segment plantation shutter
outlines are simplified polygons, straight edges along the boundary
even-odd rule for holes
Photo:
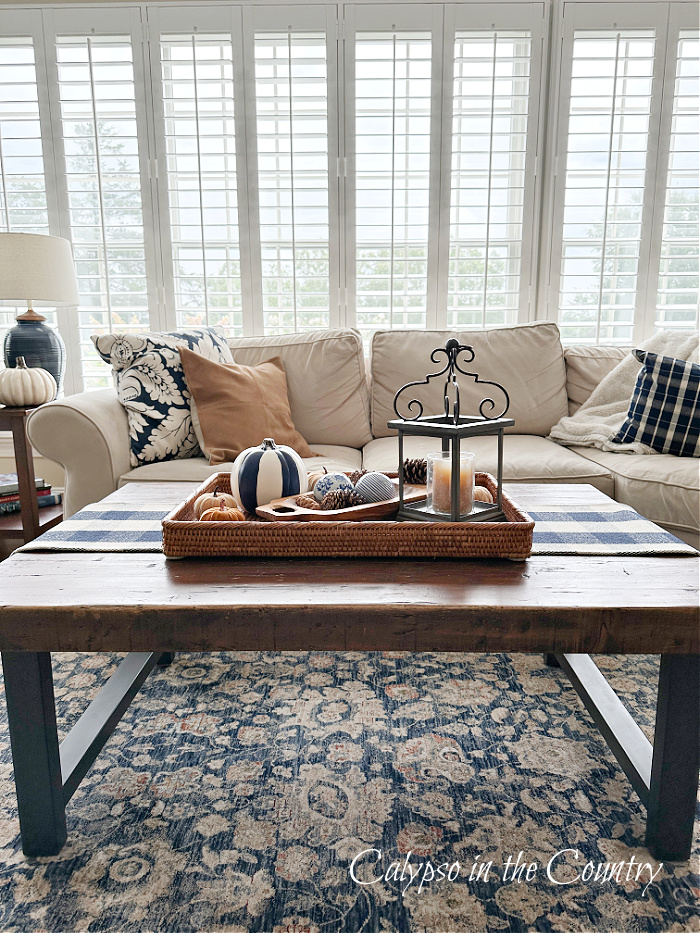
[[[434,150],[439,143],[439,111],[435,113],[435,87],[439,86],[442,11],[428,7],[419,8],[384,4],[374,7],[360,4],[346,10],[346,135],[348,201],[346,205],[349,232],[347,247],[349,307],[359,331],[367,338],[374,330],[392,328],[422,328],[435,323],[434,282],[429,273],[437,268],[437,252],[431,242],[431,204],[438,206],[439,156]]]
[[[140,41],[132,40],[132,33],[141,34],[138,12],[101,11],[93,29],[74,14],[57,11],[49,18],[54,34],[56,81],[53,89],[64,160],[64,193],[68,228],[63,233],[71,238],[81,301],[78,311],[79,349],[85,388],[97,388],[111,383],[111,378],[96,354],[90,338],[91,334],[122,330],[148,330],[159,325],[148,309],[156,306],[154,277],[149,281],[146,250],[153,244],[142,193],[148,191],[145,121],[137,99],[137,81],[143,103],[143,79]]]
[[[49,220],[39,107],[39,93],[33,36],[23,36],[0,36],[0,231],[49,234]],[[26,311],[26,306],[4,306],[0,310],[0,346],[6,330],[13,325],[17,314]],[[14,29],[26,27],[29,34],[31,29],[30,14],[20,13],[21,22],[14,22]],[[50,324],[56,324],[56,313],[50,309],[40,309]]]
[[[232,336],[243,333],[243,305],[238,207],[234,86],[234,54],[231,35],[197,31],[186,35],[165,33],[160,37],[163,119],[170,247],[172,252],[172,292],[177,327],[220,325]]]
[[[558,320],[565,342],[631,344],[640,341],[657,327],[694,325],[697,320],[697,159],[693,165],[693,148],[698,149],[690,127],[697,127],[697,58],[692,35],[678,30],[698,19],[692,4],[613,4],[569,3],[565,5],[563,53],[560,86],[560,121],[554,165],[557,172],[550,274],[550,315]]]
[[[528,319],[535,276],[533,253],[537,215],[540,80],[542,64],[541,55],[545,10],[542,4],[521,5],[501,4],[488,9],[455,8],[452,80],[451,160],[449,164],[450,206],[447,279],[446,304],[446,326],[457,328],[478,328],[509,325]]]
[[[636,344],[659,328],[698,326],[698,18],[696,2],[601,2],[562,0],[551,8],[541,1],[491,3],[207,4],[57,4],[16,8],[0,22],[0,229],[45,231],[73,240],[82,308],[49,310],[68,345],[66,392],[111,385],[110,372],[97,358],[89,338],[93,332],[220,325],[233,336],[355,325],[367,340],[376,328],[489,328],[540,319],[558,320],[564,342]],[[0,329],[12,323],[14,311],[0,310]],[[547,121],[540,115],[549,94]]]
[[[324,7],[278,7],[252,8],[254,60],[253,86],[254,109],[247,127],[255,143],[255,176],[258,194],[258,225],[262,328],[267,335],[329,327],[339,323],[337,176],[337,51],[335,31],[336,10]]]
[[[697,327],[700,268],[699,253],[699,203],[698,168],[700,155],[698,143],[700,128],[698,73],[700,58],[700,30],[681,28],[675,46],[677,54],[671,59],[670,66],[674,71],[672,114],[668,135],[670,139],[664,208],[659,261],[659,273],[656,298],[656,329]]]

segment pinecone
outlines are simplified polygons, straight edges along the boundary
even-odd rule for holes
[[[403,467],[403,472],[404,482],[411,484],[424,485],[427,483],[427,460],[423,459],[415,458],[404,460]]]
[[[350,481],[355,485],[361,477],[365,475],[368,471],[363,469],[363,470],[356,471],[348,473],[347,475]]]
[[[321,506],[313,496],[306,495],[302,494],[297,496],[295,500],[296,504],[301,507],[316,510],[320,510]]]
[[[326,494],[321,501],[321,509],[326,510],[333,510],[347,508],[354,506],[365,504],[365,499],[359,494],[353,490],[343,489],[330,491]]]

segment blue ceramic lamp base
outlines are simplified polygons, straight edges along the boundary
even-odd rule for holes
[[[64,342],[56,330],[45,323],[40,316],[36,314],[36,318],[28,320],[17,319],[17,323],[6,333],[4,341],[4,360],[6,368],[16,368],[16,358],[23,356],[28,367],[38,367],[47,370],[55,379],[58,389],[57,395],[62,394],[62,388],[66,355]]]

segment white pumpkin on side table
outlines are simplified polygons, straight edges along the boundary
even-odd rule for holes
[[[290,446],[276,445],[273,439],[266,437],[261,446],[248,448],[242,451],[234,462],[231,473],[231,490],[233,495],[246,511],[253,513],[258,505],[264,505],[275,499],[306,492],[308,481],[307,470],[301,457]]]
[[[54,399],[57,393],[57,385],[53,376],[46,370],[34,367],[27,367],[24,357],[20,356],[16,360],[16,367],[0,370],[0,404],[10,407],[33,407],[41,405]]]

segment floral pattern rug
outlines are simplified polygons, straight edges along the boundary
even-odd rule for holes
[[[643,846],[645,812],[562,672],[545,666],[540,655],[496,655],[381,653],[240,653],[178,654],[170,668],[154,670],[68,806],[69,842],[57,857],[29,859],[21,855],[4,699],[0,698],[0,929],[17,933],[73,931],[279,933],[445,933],[493,931],[650,931],[700,931],[699,840],[690,863],[659,864]],[[119,655],[54,655],[57,710],[66,731],[119,661]],[[658,658],[602,657],[598,663],[652,738]]]

